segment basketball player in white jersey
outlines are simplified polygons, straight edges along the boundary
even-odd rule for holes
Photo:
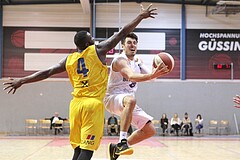
[[[157,72],[155,67],[152,71],[145,66],[140,58],[136,56],[138,39],[137,35],[132,32],[125,37],[122,41],[123,52],[119,55],[113,59],[110,68],[110,72],[108,84],[107,93],[104,101],[106,109],[111,113],[120,116],[120,136],[118,144],[109,143],[109,152],[110,160],[116,160],[119,155],[129,155],[133,153],[133,149],[127,146],[137,143],[152,136],[156,133],[155,129],[151,121],[154,118],[146,113],[136,104],[135,93],[137,89],[137,82],[147,81],[158,77],[167,73],[168,71],[167,67],[164,64],[157,69],[161,72]],[[127,132],[129,127],[131,123],[139,129],[135,130],[127,139]]]

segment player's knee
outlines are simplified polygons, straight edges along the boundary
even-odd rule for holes
[[[144,128],[142,129],[146,136],[147,134],[147,137],[151,137],[155,135],[156,134],[156,130],[152,123],[148,123],[144,126],[146,127],[142,127]]]
[[[156,130],[155,129],[150,127],[150,128],[143,130],[141,130],[142,132],[145,136],[147,138],[154,136],[156,134]]]
[[[155,135],[156,133],[156,129],[154,128],[152,128],[148,130],[148,135],[151,137]]]

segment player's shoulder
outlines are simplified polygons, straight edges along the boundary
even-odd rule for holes
[[[115,60],[119,60],[119,61],[123,60],[127,60],[128,59],[125,54],[115,54],[114,57]]]
[[[121,55],[117,55],[113,60],[112,63],[114,63],[118,65],[127,64],[127,58]]]
[[[78,53],[79,52],[72,52],[74,53],[69,53],[71,54],[67,55],[66,59],[69,60],[70,60],[77,57]]]

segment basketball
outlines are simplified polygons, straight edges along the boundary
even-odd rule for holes
[[[165,52],[162,52],[160,53],[155,56],[154,55],[153,62],[153,67],[155,68],[162,64],[163,62],[167,67],[168,65],[169,72],[171,72],[173,70],[174,66],[174,59],[170,54]]]

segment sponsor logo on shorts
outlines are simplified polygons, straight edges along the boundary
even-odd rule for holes
[[[95,140],[94,142],[95,136],[96,135],[89,135],[85,138],[87,139],[82,140],[81,144],[90,145],[94,145]]]
[[[94,140],[95,139],[95,135],[88,135],[87,138],[89,140]]]

